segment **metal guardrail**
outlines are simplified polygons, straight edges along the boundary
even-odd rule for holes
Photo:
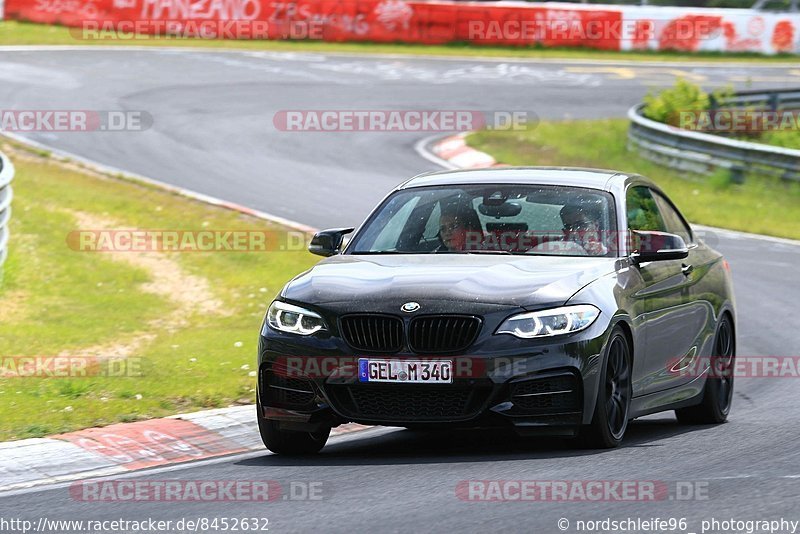
[[[735,93],[721,102],[717,102],[712,94],[710,96],[712,109],[729,108],[745,108],[768,109],[774,111],[787,109],[792,110],[800,109],[800,89],[781,89],[783,90],[760,91],[761,90],[741,91]]]
[[[749,173],[774,176],[788,180],[800,180],[800,150],[791,149],[752,142],[732,139],[723,136],[686,130],[648,119],[642,115],[643,103],[629,109],[628,117],[631,122],[628,134],[629,149],[636,148],[645,158],[670,167],[707,175],[718,169],[729,169],[736,179],[743,179],[744,175]],[[712,103],[712,108],[748,108],[777,110],[800,109],[800,90],[750,91],[736,93],[732,98],[720,103]]]
[[[13,193],[10,184],[14,176],[14,166],[4,154],[0,153],[0,267],[3,264],[7,256],[9,236],[8,224],[11,216],[11,204]]]

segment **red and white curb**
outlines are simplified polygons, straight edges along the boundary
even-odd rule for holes
[[[477,150],[467,145],[466,141],[466,137],[470,132],[465,132],[460,134],[444,138],[434,143],[430,148],[431,153],[440,159],[448,163],[447,167],[466,169],[472,169],[502,166],[491,155]]]
[[[130,423],[121,423],[99,428],[91,428],[45,438],[38,438],[0,443],[0,491],[4,491],[74,480],[119,474],[132,471],[252,451],[266,450],[261,441],[255,417],[255,406],[247,405],[176,415],[170,417]],[[351,423],[334,428],[331,437],[371,428]]]

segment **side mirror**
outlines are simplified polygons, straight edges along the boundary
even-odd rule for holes
[[[644,262],[683,259],[688,256],[688,248],[683,238],[677,235],[663,232],[651,231],[632,231],[631,259],[638,264]]]
[[[354,232],[354,228],[337,228],[320,231],[313,236],[308,248],[311,253],[322,256],[328,257],[339,253],[340,251],[344,235]]]

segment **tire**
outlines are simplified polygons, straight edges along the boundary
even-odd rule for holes
[[[619,446],[624,436],[628,424],[632,394],[632,380],[630,347],[625,335],[620,327],[615,327],[610,336],[604,356],[603,363],[594,411],[591,424],[586,426],[582,429],[579,437],[581,442],[585,445],[592,448],[613,448]]]
[[[331,431],[330,427],[317,432],[301,432],[284,430],[280,429],[279,422],[263,418],[259,410],[257,417],[260,434],[263,442],[267,449],[277,454],[298,456],[316,454],[324,447]]]
[[[712,363],[712,370],[706,380],[702,402],[697,405],[675,410],[678,421],[685,424],[720,424],[726,421],[732,404],[734,379],[732,370],[735,357],[735,340],[733,323],[726,314],[720,321],[715,335],[714,352],[711,359]]]

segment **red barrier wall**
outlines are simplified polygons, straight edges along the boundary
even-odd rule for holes
[[[304,0],[284,2],[271,0],[6,0],[6,18],[79,27],[88,21],[117,24],[123,21],[152,20],[187,21],[230,20],[258,20],[268,22],[270,38],[303,37],[304,30],[318,38],[329,41],[405,42],[431,44],[466,41],[488,44],[525,45],[537,42],[545,46],[583,46],[605,49],[619,49],[619,39],[613,36],[587,40],[583,29],[589,23],[601,26],[620,22],[623,14],[617,9],[581,9],[572,7],[556,8],[509,3],[490,4],[477,2],[437,2],[390,0]],[[534,32],[513,31],[524,21],[533,21],[541,26]],[[555,21],[562,21],[558,27],[553,27]],[[565,31],[568,24],[574,31]]]
[[[575,46],[614,50],[747,51],[765,53],[800,53],[800,14],[765,13],[744,9],[713,9],[510,2],[462,2],[451,0],[66,0],[6,0],[6,18],[72,26],[82,30],[72,32],[76,39],[95,38],[86,27],[106,29],[105,38],[115,38],[107,31],[124,22],[169,21],[181,29],[178,34],[191,33],[184,28],[195,23],[227,21],[259,22],[263,31],[239,31],[234,38],[307,38],[337,41],[401,42],[432,44],[469,41],[477,44]],[[152,31],[163,34],[163,27]]]

